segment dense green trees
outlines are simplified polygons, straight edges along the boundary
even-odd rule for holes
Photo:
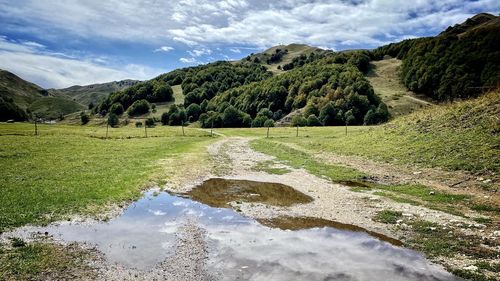
[[[94,108],[94,112],[97,113],[106,114],[110,112],[112,106],[116,109],[120,104],[124,110],[129,111],[129,107],[135,102],[139,100],[144,100],[148,102],[165,102],[173,100],[173,91],[169,84],[162,80],[153,79],[151,80],[139,83],[120,92],[112,93],[104,100],[96,106]]]
[[[80,114],[80,118],[81,122],[82,125],[86,125],[90,120],[90,119],[89,115],[82,111]]]
[[[187,122],[187,116],[185,108],[174,104],[169,107],[168,111],[162,114],[161,119],[161,123],[164,125],[181,125]]]
[[[403,60],[401,71],[401,77],[403,82],[409,89],[418,93],[422,93],[436,100],[452,100],[456,98],[464,98],[477,95],[482,92],[482,87],[495,87],[500,85],[500,25],[498,20],[495,22],[495,16],[482,14],[473,18],[460,25],[449,28],[438,36],[430,38],[422,38],[404,41],[379,48],[373,52],[372,57],[379,59],[386,55],[393,56]]]
[[[124,113],[124,109],[121,103],[114,103],[110,108],[109,112],[112,113],[113,113],[119,116],[123,114]]]
[[[326,58],[263,81],[253,83],[239,87],[233,88],[219,94],[209,101],[208,109],[219,113],[229,104],[241,111],[247,113],[253,118],[252,125],[256,127],[263,126],[267,119],[277,120],[275,113],[281,118],[285,114],[305,106],[303,119],[305,126],[310,115],[316,116],[322,125],[344,125],[346,121],[356,124],[363,124],[365,115],[370,109],[378,107],[381,103],[380,99],[375,95],[371,86],[357,67],[349,63],[343,64],[337,64],[331,63],[331,58]],[[375,119],[377,123],[388,119],[388,111],[383,118]],[[316,121],[311,117],[311,122]]]

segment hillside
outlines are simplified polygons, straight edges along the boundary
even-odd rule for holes
[[[310,46],[303,44],[290,44],[288,45],[280,45],[272,47],[260,53],[255,54],[251,54],[240,61],[249,61],[261,64],[274,74],[278,74],[283,73],[283,66],[290,63],[294,60],[302,56],[305,60],[311,53],[318,54],[324,54],[332,51],[323,50],[319,48]]]
[[[132,86],[140,82],[140,81],[127,79],[129,80],[115,81],[106,83],[81,86],[77,85],[66,88],[60,89],[50,89],[48,92],[56,96],[66,97],[75,101],[87,107],[91,103],[96,104],[102,99],[108,96],[110,93],[120,91]]]
[[[66,97],[59,97],[51,93],[32,83],[26,81],[8,71],[0,70],[0,106],[2,109],[2,113],[0,117],[2,121],[13,119],[19,121],[27,120],[31,114],[44,119],[56,119],[67,114],[84,109],[85,107],[78,103]]]
[[[30,104],[36,100],[48,95],[48,93],[38,86],[34,84],[24,80],[12,73],[4,70],[0,70],[0,96],[6,98],[12,98],[17,105],[23,109],[26,110]]]
[[[431,103],[425,97],[419,96],[412,92],[407,90],[405,86],[400,82],[399,76],[401,65],[401,61],[395,58],[389,58],[383,60],[371,62],[370,71],[368,72],[366,77],[374,89],[375,93],[381,98],[383,102],[387,104],[390,114],[395,117],[408,114],[431,105]]]
[[[450,27],[436,37],[411,39],[378,48],[371,55],[376,59],[380,59],[385,55],[399,58],[403,61],[401,69],[401,79],[409,90],[426,95],[436,100],[443,101],[476,96],[488,89],[500,86],[500,34],[500,17],[487,14],[478,14],[463,23]]]

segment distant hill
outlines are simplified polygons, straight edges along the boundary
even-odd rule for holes
[[[8,108],[8,113],[4,112],[2,114],[1,121],[12,119],[20,121],[27,119],[31,113],[36,116],[46,119],[55,119],[67,114],[84,109],[84,106],[66,97],[59,97],[40,87],[39,86],[24,80],[12,73],[4,70],[0,70],[0,105],[4,111]]]
[[[403,82],[409,90],[426,95],[440,101],[476,96],[485,91],[500,86],[500,17],[483,13],[475,16],[460,24],[450,27],[435,37],[412,39],[383,46],[373,51],[372,56],[376,59],[381,59],[386,55],[399,58],[403,61],[400,74]]]
[[[135,85],[141,81],[136,80],[132,80],[128,80],[116,81],[106,83],[81,86],[77,85],[62,89],[50,89],[49,92],[55,96],[64,97],[68,98],[81,104],[87,107],[90,103],[97,104],[101,100],[107,97],[111,93],[120,91]]]
[[[270,71],[276,74],[283,73],[283,66],[290,63],[295,59],[301,57],[307,58],[311,53],[320,54],[326,53],[331,51],[321,49],[321,48],[314,47],[303,44],[291,44],[287,45],[280,45],[272,47],[260,53],[255,54],[251,54],[240,61],[248,61],[260,64],[264,66]]]

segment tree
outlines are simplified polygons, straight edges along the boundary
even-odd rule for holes
[[[273,127],[275,126],[275,122],[271,119],[269,119],[265,121],[263,125],[265,126],[263,127]]]
[[[351,125],[356,124],[356,119],[352,111],[353,110],[348,110],[345,114],[345,119],[346,125]]]
[[[292,118],[292,126],[307,126],[307,119],[305,118],[301,115],[297,115]]]
[[[307,126],[320,126],[322,125],[320,121],[316,115],[312,114],[308,116],[307,121]]]
[[[148,118],[147,120],[146,118],[145,125],[150,128],[152,127],[155,127],[155,120],[152,118]]]
[[[252,122],[252,127],[263,127],[266,121],[269,120],[266,116],[258,115]]]
[[[133,103],[128,109],[128,115],[131,116],[135,116],[144,114],[148,113],[150,109],[150,105],[148,101],[143,99],[144,100],[138,100]]]
[[[6,121],[11,119],[17,121],[23,121],[28,119],[28,116],[25,111],[15,104],[11,98],[4,98],[0,97],[0,121]]]
[[[112,113],[113,113],[119,116],[123,114],[124,113],[124,109],[121,103],[114,103],[110,108],[109,112]]]
[[[324,124],[326,126],[337,125],[337,112],[336,112],[334,104],[331,102],[329,102],[321,109],[319,117],[320,122]]]
[[[377,117],[375,111],[376,110],[371,109],[365,114],[364,121],[364,125],[370,125],[377,124],[378,122]]]
[[[89,116],[84,112],[82,111],[80,114],[81,123],[82,125],[86,125],[90,120]]]
[[[172,101],[173,99],[173,91],[170,85],[167,84],[162,82],[159,82],[154,85],[153,90],[152,96],[150,101],[153,102],[157,102]]]
[[[168,125],[169,123],[169,112],[166,112],[162,113],[161,117],[161,121],[162,125]]]
[[[192,104],[190,104],[186,109],[186,114],[189,120],[191,118],[194,120],[198,120],[199,116],[201,113],[201,108],[198,104],[194,103]]]
[[[108,116],[107,122],[109,126],[114,127],[118,126],[119,122],[119,119],[117,115],[113,113],[110,113]]]
[[[95,107],[94,103],[91,101],[88,105],[88,109],[91,110]]]

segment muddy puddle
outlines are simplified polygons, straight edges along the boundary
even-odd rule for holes
[[[177,233],[188,219],[193,220],[205,230],[209,256],[207,270],[222,280],[460,280],[425,259],[420,253],[396,246],[394,241],[384,241],[382,237],[355,227],[349,227],[324,220],[307,218],[298,219],[285,217],[272,220],[256,220],[246,217],[231,209],[218,207],[227,205],[220,203],[236,196],[238,200],[243,200],[240,195],[226,195],[230,192],[238,193],[234,187],[242,184],[229,181],[225,187],[218,189],[219,180],[210,182],[210,189],[226,199],[215,202],[208,200],[206,204],[164,192],[149,191],[139,200],[128,207],[121,216],[106,222],[87,225],[77,224],[52,225],[47,227],[25,228],[21,233],[48,232],[55,240],[73,241],[95,245],[111,263],[116,263],[122,266],[147,271],[152,269],[174,253]],[[244,197],[250,194],[260,194],[247,197],[248,201],[260,196],[265,202],[275,202],[272,196],[255,187],[243,191]],[[296,193],[293,197],[308,202],[308,198]],[[191,198],[197,198],[194,193],[190,193]],[[295,199],[286,202],[296,204]]]

